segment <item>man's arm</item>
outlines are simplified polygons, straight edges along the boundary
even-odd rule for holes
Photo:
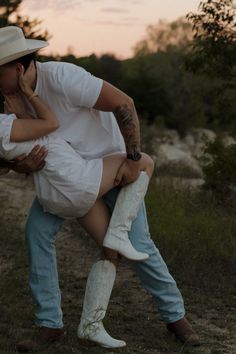
[[[104,80],[102,89],[98,99],[93,108],[98,110],[103,111],[113,112],[115,116],[121,132],[123,136],[125,142],[127,154],[132,154],[135,152],[140,152],[140,128],[138,116],[135,107],[133,99],[123,92],[117,88],[105,81]],[[140,166],[138,161],[134,161],[126,159],[118,172],[116,179],[117,184],[125,185],[132,182],[137,179],[140,171]]]
[[[132,153],[136,151],[140,151],[140,132],[139,121],[135,107],[134,102],[129,96],[117,88],[105,81],[104,81],[102,89],[98,99],[96,103],[93,108],[102,111],[106,111],[113,112],[117,120],[120,129],[125,141],[127,153]]]

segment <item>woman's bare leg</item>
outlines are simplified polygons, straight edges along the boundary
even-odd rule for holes
[[[128,237],[128,233],[131,228],[132,222],[136,216],[147,191],[148,185],[153,172],[153,160],[147,155],[142,153],[142,157],[137,166],[140,170],[140,174],[136,180],[132,183],[130,183],[120,190],[112,215],[105,237],[103,243],[103,247],[117,251],[120,254],[133,261],[145,261],[149,256],[148,254],[137,250],[133,247]],[[110,168],[109,165],[111,161],[107,160],[104,165],[104,171],[101,187],[101,193],[109,184],[109,178],[103,178],[107,176],[106,168],[109,172]],[[116,175],[120,175],[118,179],[122,181],[123,179],[122,173],[115,171]]]
[[[110,214],[106,205],[100,197],[86,215],[78,219],[78,221],[88,234],[93,237],[98,246],[102,249],[103,240],[104,240],[110,220]],[[115,251],[105,248],[104,248],[101,255],[102,259],[109,259],[114,265],[118,265],[120,259],[120,255]]]
[[[83,308],[79,325],[77,331],[78,338],[89,340],[107,348],[118,348],[123,347],[127,344],[122,340],[118,340],[110,336],[104,327],[103,322],[106,313],[116,276],[116,270],[119,260],[119,256],[115,251],[107,249],[107,253],[103,256],[101,260],[95,262],[90,270],[87,281],[83,304]],[[106,206],[102,199],[98,199],[88,213],[83,217],[79,219],[79,221],[83,228],[94,238],[100,248],[102,245],[103,239],[107,229],[110,218],[110,215]]]
[[[121,154],[117,155],[108,156],[103,158],[103,173],[98,198],[93,206],[86,215],[78,219],[78,221],[88,234],[93,237],[98,246],[102,248],[103,241],[106,234],[107,230],[110,220],[110,215],[107,207],[101,197],[107,192],[115,186],[114,182],[117,173],[121,165],[125,158],[125,154]],[[120,258],[117,252],[109,249],[104,249],[101,255],[106,257],[104,258],[110,259],[116,266]]]
[[[108,156],[103,159],[103,174],[100,187],[99,196],[97,200],[93,206],[86,215],[78,219],[79,223],[86,231],[90,235],[94,238],[99,247],[102,247],[103,243],[108,227],[110,220],[110,215],[107,207],[101,197],[107,192],[115,186],[115,178],[120,167],[126,157],[126,154],[120,154],[118,155],[114,155]],[[153,170],[153,162],[151,158],[146,154],[142,152],[142,157],[140,163],[140,171],[145,171],[151,177]],[[117,252],[107,248],[103,248],[103,255],[106,259],[110,259],[116,266],[119,261],[120,256]]]
[[[126,343],[113,338],[105,331],[102,321],[105,316],[116,274],[115,267],[119,264],[120,255],[115,251],[108,248],[104,248],[104,260],[95,263],[92,268],[89,274],[85,293],[84,304],[80,323],[78,327],[78,336],[81,338],[86,338],[109,348],[125,347]],[[102,247],[104,238],[107,232],[108,226],[110,222],[110,214],[106,205],[102,199],[101,196],[115,186],[114,182],[118,171],[125,157],[124,155],[116,156],[112,156],[104,158],[103,173],[100,189],[99,197],[93,206],[85,216],[78,219],[81,225],[95,240],[99,247]],[[147,167],[149,173],[152,174],[152,165],[149,160],[145,161],[146,156],[143,156],[141,163],[143,170]],[[98,319],[98,312],[100,315]]]

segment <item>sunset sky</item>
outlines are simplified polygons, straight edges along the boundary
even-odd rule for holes
[[[42,28],[47,29],[53,36],[50,42],[50,46],[43,53],[64,54],[68,51],[68,47],[72,47],[75,55],[80,56],[88,55],[92,53],[99,55],[103,53],[114,53],[118,57],[122,59],[132,56],[132,48],[137,42],[145,36],[146,27],[150,24],[155,24],[160,19],[174,20],[179,17],[197,9],[200,0],[24,0],[21,9],[22,14],[28,15],[32,18],[36,17],[43,20]]]

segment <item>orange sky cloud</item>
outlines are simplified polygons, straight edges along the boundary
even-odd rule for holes
[[[36,17],[43,20],[42,27],[48,30],[53,37],[50,41],[50,46],[44,50],[45,55],[50,53],[63,55],[68,51],[68,47],[73,48],[74,54],[80,56],[88,55],[92,53],[99,55],[103,53],[113,53],[122,59],[132,56],[132,49],[137,42],[145,35],[145,30],[148,25],[157,23],[159,19],[166,19],[171,20],[187,14],[188,12],[196,10],[200,0],[93,0],[25,0],[22,5],[21,14],[29,15],[32,19]]]

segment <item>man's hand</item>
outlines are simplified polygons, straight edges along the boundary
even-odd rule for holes
[[[124,186],[135,181],[138,177],[140,173],[141,168],[140,166],[140,162],[138,161],[133,161],[129,159],[125,159],[125,161],[124,161],[119,169],[115,179],[115,184],[123,187]]]
[[[47,149],[43,146],[43,147],[38,146],[37,144],[32,150],[28,156],[24,154],[18,157],[12,164],[12,170],[13,170],[18,173],[22,173],[27,174],[39,171],[40,170],[45,166],[45,161],[44,161],[48,153]]]

